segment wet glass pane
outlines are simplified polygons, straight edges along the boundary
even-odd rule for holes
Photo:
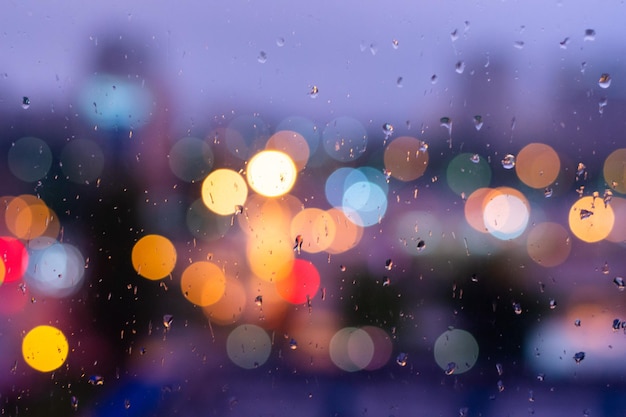
[[[40,2],[30,0],[4,3],[0,21],[0,410],[2,416],[468,416],[523,415],[624,416],[626,325],[625,295],[626,201],[625,81],[623,3],[562,2],[486,2],[232,1]]]

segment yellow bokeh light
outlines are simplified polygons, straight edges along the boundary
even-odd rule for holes
[[[284,279],[291,271],[294,261],[293,239],[282,233],[269,231],[262,235],[249,239],[247,243],[247,258],[250,268],[255,275],[264,280],[275,282]]]
[[[4,281],[6,274],[6,266],[1,256],[0,259],[0,285],[2,285]]]
[[[247,169],[247,179],[250,186],[255,192],[268,197],[277,197],[285,194],[289,192],[295,183],[297,174],[296,167],[292,159],[284,152],[273,150],[266,150],[258,153],[249,161]]]
[[[603,169],[605,182],[613,189],[619,193],[626,194],[626,148],[622,148],[614,151],[606,158]]]
[[[331,254],[337,254],[345,252],[355,247],[361,240],[364,232],[363,227],[358,224],[360,219],[355,222],[348,217],[343,210],[336,208],[330,208],[327,212],[335,224],[336,231],[334,237],[334,239],[325,251]],[[351,217],[358,217],[358,214],[352,212]]]
[[[229,169],[219,169],[212,172],[204,180],[202,186],[202,199],[207,208],[217,214],[222,215],[229,215],[236,212],[238,206],[242,206],[246,201],[248,193],[248,189],[244,179],[239,173]]]
[[[173,244],[167,238],[154,234],[145,236],[138,241],[133,247],[131,256],[133,266],[137,273],[143,277],[152,280],[156,280],[164,278],[170,274],[175,267],[177,256],[176,250]]]
[[[333,243],[336,232],[336,225],[331,215],[326,211],[316,208],[308,208],[299,212],[293,219],[291,223],[291,236],[301,236],[303,245],[302,243],[301,249],[306,252],[313,253],[317,253],[327,249]]]
[[[214,304],[221,299],[225,291],[226,281],[225,276],[220,267],[213,263],[204,261],[205,262],[196,262],[188,266],[183,272],[181,278],[181,288],[184,295],[189,301],[196,305],[203,307]]]
[[[578,238],[583,241],[591,243],[600,241],[608,237],[612,230],[615,223],[615,218],[613,210],[610,205],[604,205],[602,199],[589,196],[578,199],[570,209],[568,220],[571,231]]]
[[[59,368],[63,365],[67,358],[69,347],[68,342],[64,334],[58,329],[54,327],[46,325],[40,325],[29,331],[24,338],[22,344],[22,351],[24,359],[29,366],[38,371],[43,372],[49,372]]]
[[[25,194],[14,198],[10,201],[6,207],[5,216],[6,225],[13,235],[20,239],[31,240],[45,233],[47,228],[51,221],[52,217],[51,212],[44,201],[32,195]]]
[[[531,143],[524,147],[517,155],[515,168],[518,178],[528,186],[536,189],[546,187],[555,181],[559,173],[560,167],[560,160],[558,155],[554,149],[548,145],[540,143]]]

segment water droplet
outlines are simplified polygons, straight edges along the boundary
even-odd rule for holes
[[[402,88],[403,84],[403,76],[402,78],[401,76],[397,78],[396,83],[396,84],[398,88]]]
[[[171,328],[173,321],[173,315],[169,314],[165,314],[163,317],[163,324],[166,330],[168,330]]]
[[[374,56],[376,55],[378,51],[378,47],[375,43],[371,43],[369,47],[370,53]]]
[[[598,108],[599,114],[603,114],[604,110],[604,109],[608,104],[608,99],[606,98],[601,98],[598,103]]]
[[[382,129],[386,139],[393,134],[394,128],[394,126],[393,125],[389,123],[385,123],[384,125],[383,123]]]
[[[576,319],[574,323],[574,324],[576,327],[580,327],[581,325],[581,321],[580,319]]]
[[[516,161],[516,160],[515,156],[511,154],[507,154],[501,161],[503,168],[507,169],[511,169],[515,167]]]
[[[498,392],[503,392],[505,388],[502,380],[498,380],[497,383]]]
[[[303,239],[302,235],[297,235],[295,239],[295,244],[293,248],[294,251],[297,251],[298,254],[300,254],[303,243]]]
[[[470,278],[472,282],[479,282],[479,280],[477,274],[472,274]]]
[[[586,29],[585,32],[584,37],[584,41],[594,41],[596,36],[596,33],[594,29]]]
[[[478,115],[476,115],[475,117],[474,115],[473,121],[475,128],[478,132],[483,127],[483,123],[482,116]]]
[[[392,45],[394,49],[398,49],[399,47],[399,41],[397,39],[393,39],[392,41]]]
[[[263,299],[262,295],[257,295],[254,301],[257,306],[262,306],[263,300]]]
[[[601,269],[601,272],[606,275],[608,275],[610,271],[610,266],[609,268],[608,262],[605,262],[605,263]]]
[[[78,408],[79,401],[76,396],[72,396],[70,400],[71,408],[76,411]]]
[[[426,152],[428,149],[428,144],[424,141],[420,141],[419,144],[419,152]]]
[[[573,357],[573,358],[578,365],[582,360],[586,359],[585,358],[585,352],[581,351],[582,352],[577,352]]]
[[[25,96],[24,96],[22,100],[22,108],[24,109],[28,109],[30,106],[30,101],[29,97]]]
[[[534,397],[534,393],[533,390],[529,390],[528,399],[529,402],[533,402],[535,401]]]
[[[389,277],[385,276],[383,278],[382,286],[385,287],[389,286],[390,285],[390,281]]]
[[[518,315],[522,314],[522,310],[521,305],[520,303],[513,303],[513,308],[516,315]]]
[[[315,86],[312,86],[309,92],[309,96],[314,99],[315,98],[317,98],[319,91],[318,87],[314,85]]]
[[[385,269],[390,270],[391,270],[393,266],[393,262],[392,259],[387,259],[385,263]]]
[[[296,350],[298,347],[297,341],[295,339],[291,338],[289,344],[289,348],[292,350]]]
[[[480,156],[478,154],[474,154],[470,157],[470,161],[475,164],[478,164],[480,161]]]
[[[435,74],[434,73],[431,77],[431,82],[432,84],[436,84],[438,80],[438,76]]]
[[[551,298],[550,297],[549,304],[549,308],[551,309],[555,309],[557,305],[557,303],[555,299]]]
[[[260,51],[258,57],[257,56],[257,61],[260,63],[265,63],[267,60],[267,55],[265,51]]]
[[[398,354],[396,358],[396,363],[401,366],[403,367],[407,365],[408,359],[408,354],[403,352],[402,352]]]
[[[621,324],[621,320],[618,318],[617,318],[613,320],[612,325],[613,330],[615,331],[619,330]]]
[[[569,37],[566,37],[564,40],[559,43],[561,49],[567,49],[567,45],[569,42]]]
[[[347,269],[347,267],[346,266],[342,264],[341,266],[340,264],[340,270],[341,272],[345,272]]]
[[[515,41],[513,46],[517,49],[523,49],[525,44],[523,41]]]
[[[581,73],[583,73],[584,75],[587,63],[586,62],[582,62],[581,65],[581,70],[580,68]]]
[[[503,368],[502,364],[498,363],[494,366],[496,366],[496,369],[499,376],[501,376],[503,373]]]
[[[279,47],[283,47],[285,44],[285,39],[282,37],[278,37],[276,40],[276,45]]]
[[[130,400],[126,399],[124,401],[124,407],[127,411],[129,408],[130,410],[131,404]]]
[[[590,412],[589,409],[584,409],[583,412],[583,417],[588,417],[590,416]]]
[[[457,40],[458,40],[459,36],[458,31],[456,28],[450,35],[451,39],[453,42]]]
[[[537,375],[537,379],[539,382],[543,382],[545,379],[545,375],[544,373],[540,373]]]
[[[444,372],[445,372],[446,375],[452,375],[455,371],[457,366],[455,362],[449,362]]]
[[[419,252],[423,251],[426,247],[425,241],[420,239],[419,239],[416,246],[418,251]]]
[[[234,214],[237,215],[238,215],[243,213],[244,207],[241,205],[236,205]]]
[[[104,384],[104,378],[100,375],[93,375],[89,377],[88,383],[92,385],[96,385],[99,386]]]
[[[386,182],[389,184],[392,173],[390,170],[385,168],[384,170],[383,168],[383,173],[385,177]]]
[[[609,87],[611,83],[612,80],[610,75],[607,73],[603,73],[600,77],[598,81],[598,85],[602,88],[605,89]]]
[[[593,212],[585,209],[581,209],[580,212],[580,219],[582,220],[586,219],[590,217],[594,214]]]
[[[455,70],[458,74],[462,74],[464,71],[466,66],[464,61],[458,61],[455,65]]]
[[[581,162],[579,162],[577,166],[576,175],[576,181],[585,180],[586,180],[588,175],[587,168],[585,164]]]
[[[466,407],[464,407],[459,409],[459,417],[468,417],[469,413],[469,409]]]
[[[553,193],[553,189],[548,187],[544,189],[544,196],[545,198],[549,198],[552,197]]]
[[[619,277],[615,277],[613,281],[619,290],[619,291],[623,291],[625,288],[625,283],[623,278],[618,276]]]
[[[603,200],[605,208],[606,208],[611,201],[613,196],[613,192],[609,189],[605,189],[603,196]]]

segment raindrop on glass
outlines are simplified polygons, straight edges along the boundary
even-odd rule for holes
[[[302,235],[297,235],[295,239],[295,244],[293,248],[294,251],[298,251],[297,252],[299,255],[301,252],[302,247],[303,243],[303,239]]]
[[[499,376],[501,376],[503,373],[503,368],[502,364],[498,363],[494,366],[496,366],[496,370]]]
[[[505,388],[502,380],[498,380],[497,383],[498,392],[503,392]]]
[[[608,275],[610,271],[610,266],[609,268],[608,262],[605,262],[605,263],[601,269],[601,272],[606,275]]]
[[[523,49],[525,44],[523,41],[515,41],[514,43],[514,47],[517,49]]]
[[[428,144],[424,141],[420,141],[419,144],[419,152],[426,152],[428,149]]]
[[[408,359],[408,354],[403,352],[402,352],[398,354],[396,358],[396,363],[401,366],[403,367],[407,365]]]
[[[522,313],[522,309],[520,303],[513,303],[513,308],[516,315],[521,315]]]
[[[310,88],[309,95],[312,98],[317,98],[319,91],[318,87],[314,85]]]
[[[104,378],[100,375],[93,375],[89,377],[88,382],[89,384],[94,385],[103,385],[104,383]]]
[[[262,306],[263,300],[263,299],[262,295],[257,295],[254,301],[257,306]]]
[[[585,32],[584,37],[584,41],[594,41],[596,36],[596,34],[595,30],[591,29],[586,29]]]
[[[423,251],[426,247],[425,241],[420,239],[419,239],[416,246],[418,251],[419,252]]]
[[[606,73],[603,73],[600,77],[598,81],[598,85],[602,88],[605,89],[609,87],[611,83],[612,80],[610,75]]]
[[[625,288],[625,283],[623,278],[618,276],[619,277],[615,277],[613,281],[619,290],[619,291],[623,291]]]
[[[342,264],[341,266],[340,264],[340,270],[341,272],[345,272],[347,269],[347,267],[346,266]]]
[[[124,407],[126,410],[130,409],[131,405],[131,404],[130,400],[126,399],[125,399],[124,403]]]
[[[173,321],[173,315],[169,314],[165,314],[163,317],[163,324],[166,330],[168,330],[171,328]]]
[[[464,71],[466,66],[464,61],[458,61],[455,65],[455,70],[458,74],[462,74]]]
[[[456,368],[457,367],[455,362],[449,362],[444,372],[445,372],[446,375],[451,375],[455,372]]]
[[[398,49],[399,47],[399,41],[397,39],[393,39],[392,41],[392,45],[394,49]]]
[[[606,208],[611,201],[613,196],[613,192],[609,189],[605,189],[603,196],[603,200],[605,208]]]
[[[573,357],[573,358],[578,365],[582,360],[586,359],[585,358],[585,352],[581,351],[582,352],[577,352]]]
[[[574,324],[576,327],[580,327],[581,325],[581,321],[580,319],[576,319],[574,323]]]
[[[28,109],[30,106],[30,101],[29,97],[25,96],[24,96],[22,100],[22,108],[24,109]]]
[[[478,164],[480,161],[480,156],[478,154],[474,154],[470,157],[470,161],[475,164]]]
[[[386,139],[392,135],[394,130],[394,129],[393,125],[389,123],[385,123],[382,127],[383,134],[385,135],[385,139]]]
[[[468,417],[469,413],[469,409],[466,407],[464,407],[459,409],[459,417]]]
[[[402,88],[403,84],[403,77],[399,76],[401,77],[398,77],[396,81],[396,85],[398,88]]]
[[[621,320],[618,318],[617,318],[613,320],[612,325],[612,329],[615,331],[619,330],[621,324]]]
[[[456,28],[450,35],[451,39],[453,42],[457,40],[458,40],[459,36],[458,31]]]
[[[603,98],[599,100],[598,105],[598,110],[600,114],[603,114],[604,110],[604,109],[608,104],[608,100],[607,98]]]
[[[583,73],[584,75],[586,68],[587,64],[586,62],[582,62],[581,65],[581,70],[580,68],[581,73]]]
[[[370,53],[374,56],[376,55],[378,51],[378,47],[377,46],[375,43],[373,43],[369,45],[369,47]]]
[[[267,56],[266,52],[262,51],[261,50],[257,58],[257,59],[259,63],[265,63],[267,60]]]
[[[244,207],[241,205],[236,205],[234,214],[237,215],[238,215],[243,213]]]
[[[473,121],[475,128],[478,132],[483,126],[483,123],[482,116],[478,115],[476,115],[475,117],[474,115]]]
[[[543,382],[545,379],[545,375],[544,373],[540,373],[537,375],[537,379],[539,382]]]
[[[391,270],[393,266],[393,262],[392,259],[387,259],[385,263],[385,269],[390,270]]]
[[[549,308],[551,309],[555,309],[557,305],[557,303],[555,299],[551,298],[550,297],[549,304]]]
[[[559,43],[561,49],[567,49],[567,45],[569,42],[569,37],[566,37],[564,40]]]
[[[533,402],[535,401],[534,394],[533,390],[529,390],[528,399],[529,402]]]
[[[276,40],[276,45],[279,47],[283,47],[285,44],[285,39],[282,37],[278,37]]]
[[[432,84],[436,84],[438,80],[438,76],[435,74],[433,74],[430,79]]]
[[[553,193],[553,189],[551,188],[545,188],[544,191],[544,196],[545,198],[549,198],[552,197]]]
[[[389,277],[386,276],[384,277],[383,278],[382,286],[385,287],[389,286],[390,285],[390,281]]]
[[[289,348],[292,350],[296,350],[298,347],[297,341],[295,339],[291,338],[289,344]]]
[[[580,219],[582,220],[586,219],[590,217],[594,214],[592,211],[584,209],[581,209],[580,212]]]
[[[76,411],[78,408],[79,401],[76,396],[72,396],[70,400],[71,408]]]
[[[516,160],[515,156],[511,154],[507,154],[501,161],[503,168],[507,169],[511,169],[515,167],[516,161]]]
[[[585,180],[586,180],[588,175],[586,165],[581,162],[579,162],[577,166],[576,175],[576,181]]]

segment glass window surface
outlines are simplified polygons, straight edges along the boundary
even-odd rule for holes
[[[0,24],[0,412],[1,416],[303,416],[623,416],[626,412],[626,291],[626,50],[625,5],[619,2],[547,1],[387,1],[123,1],[89,2],[24,0],[3,3]]]

